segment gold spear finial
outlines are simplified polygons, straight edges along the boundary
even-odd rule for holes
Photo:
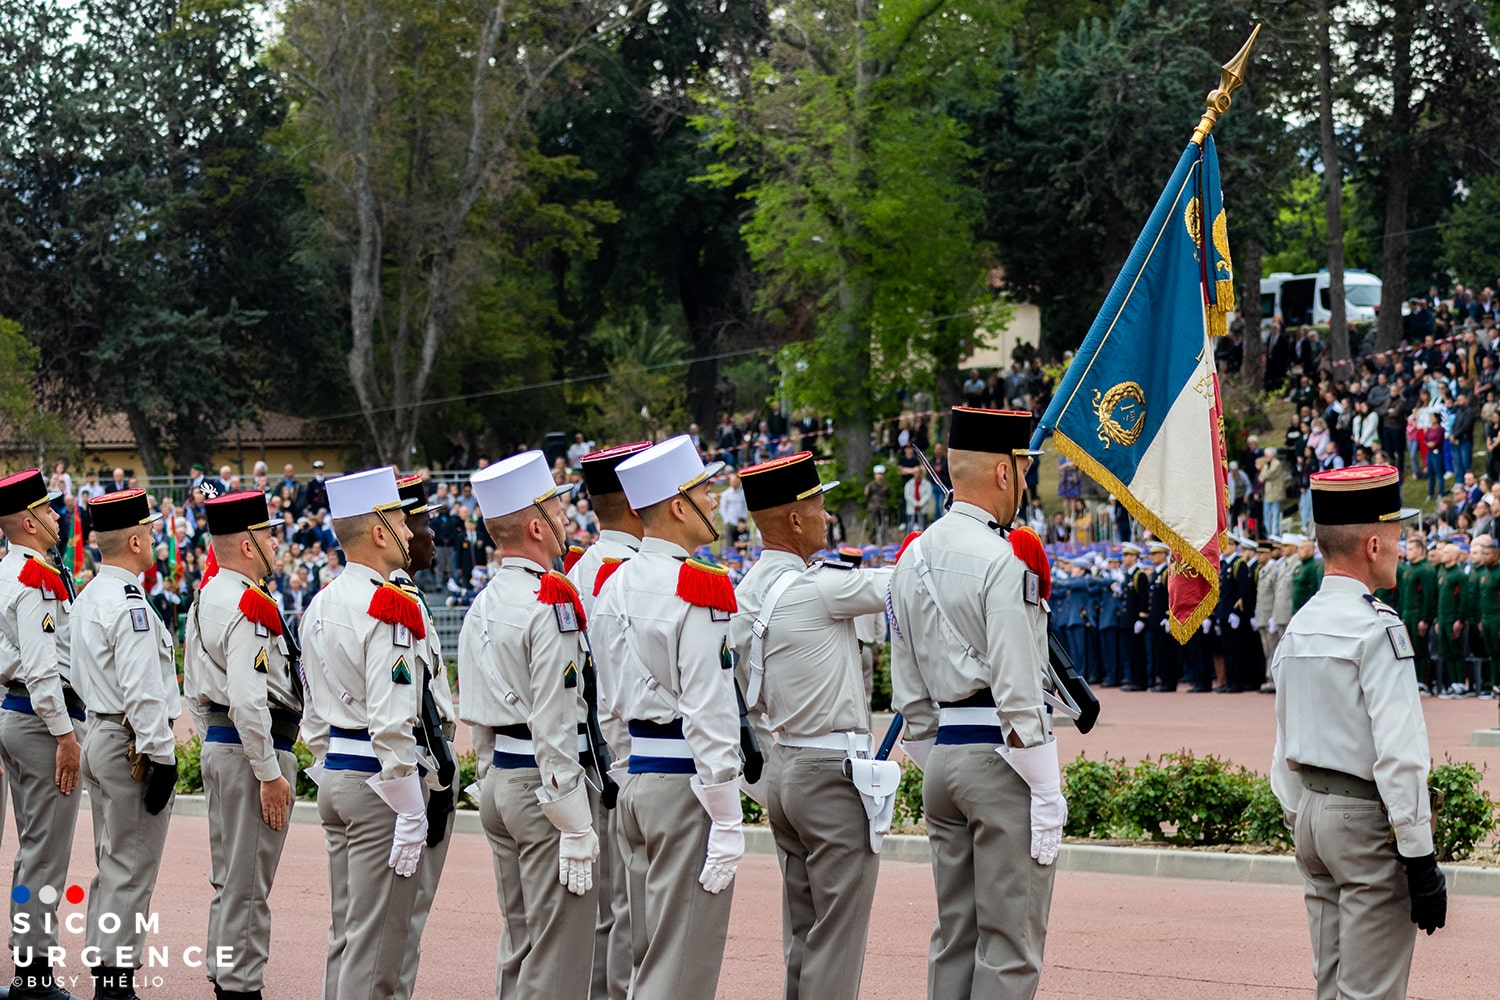
[[[1257,23],[1249,38],[1242,47],[1221,69],[1220,85],[1206,96],[1206,109],[1192,136],[1191,142],[1202,145],[1220,116],[1230,109],[1232,92],[1243,85],[1251,49],[1262,27]]]

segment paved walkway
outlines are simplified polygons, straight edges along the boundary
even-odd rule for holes
[[[1061,872],[1057,881],[1041,997],[1111,1000],[1275,1000],[1310,996],[1310,953],[1298,887]],[[1188,746],[1221,754],[1263,772],[1268,766],[1273,728],[1272,697],[1255,695],[1128,694],[1106,690],[1103,721],[1089,736],[1063,731],[1064,756],[1109,754],[1135,758]],[[479,1000],[493,997],[494,961],[500,926],[488,847],[481,835],[457,835],[428,930],[417,997]],[[319,995],[328,916],[326,868],[320,828],[297,823],[293,828],[272,901],[276,917],[267,997],[312,1000]],[[923,865],[887,863],[881,875],[861,996],[875,1000],[918,1000],[925,996],[925,955],[935,909],[930,871]],[[152,972],[162,985],[140,991],[146,1000],[211,997],[201,971],[183,966],[182,949],[201,944],[209,896],[207,820],[184,815],[173,818],[156,903],[161,929],[152,942],[168,949],[172,965]],[[1418,943],[1410,996],[1432,1000],[1494,997],[1500,977],[1500,899],[1465,896],[1451,899],[1448,928]],[[736,885],[733,919],[719,996],[725,1000],[765,1000],[779,996],[781,981],[779,880],[773,857],[747,856]],[[1500,749],[1469,749],[1469,731],[1495,723],[1495,702],[1426,701],[1425,705],[1434,754],[1492,763],[1487,782],[1494,789],[1500,769]],[[94,869],[86,805],[76,837],[71,881],[86,887]],[[14,825],[7,815],[0,847],[0,866],[8,866],[14,850]],[[63,942],[74,965],[82,936],[64,933]],[[83,911],[83,905],[63,904],[63,914]]]

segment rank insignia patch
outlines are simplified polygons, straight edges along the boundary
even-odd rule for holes
[[[726,636],[722,642],[720,652],[721,668],[725,670],[731,670],[735,665],[736,654],[730,645]]]
[[[1396,624],[1387,627],[1387,633],[1395,656],[1399,659],[1414,659],[1415,655],[1414,647],[1409,634],[1404,624]]]
[[[140,632],[150,631],[150,626],[147,609],[142,608],[133,607],[129,609],[131,624],[133,631]]]
[[[410,669],[404,656],[399,656],[393,667],[391,672],[392,682],[396,684],[410,685],[412,682],[412,677]]]
[[[575,661],[570,661],[564,671],[564,686],[569,689],[577,687],[578,672]]]
[[[54,619],[50,613],[46,613],[42,621],[42,631],[47,634],[53,634],[56,632]]]
[[[123,589],[127,597],[132,597],[144,599],[144,595],[138,586],[134,584],[126,584]]]
[[[266,650],[263,646],[258,651],[254,661],[255,672],[268,673],[268,658]]]

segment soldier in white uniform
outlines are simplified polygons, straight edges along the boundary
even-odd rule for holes
[[[547,568],[564,552],[562,496],[570,487],[555,487],[544,454],[532,450],[488,466],[470,477],[475,497],[501,553],[501,567],[467,612],[460,638],[459,677],[462,720],[470,725],[481,771],[481,820],[493,854],[499,900],[505,923],[497,965],[496,1000],[515,997],[583,1000],[589,993],[598,903],[593,870],[599,851],[590,793],[580,739],[586,732],[581,680],[588,649],[583,636],[587,621],[578,594],[566,577]]]
[[[95,497],[89,506],[102,562],[96,575],[73,604],[74,684],[94,717],[83,748],[81,772],[90,798],[98,870],[88,893],[86,949],[97,949],[96,1000],[135,1000],[134,973],[145,961],[146,936],[136,918],[147,919],[168,828],[177,775],[173,723],[182,711],[170,634],[142,591],[139,578],[154,562],[151,527],[162,515],[152,512],[143,490],[127,490]],[[101,914],[118,915],[118,929],[111,932],[101,925]]]
[[[1048,667],[1047,610],[1049,571],[1038,538],[1027,529],[1010,530],[1034,453],[1029,447],[1031,413],[954,407],[949,426],[950,472],[954,488],[951,510],[905,549],[896,565],[890,594],[893,706],[906,717],[908,755],[925,769],[924,800],[938,901],[938,916],[929,949],[929,1000],[1034,997],[1040,975],[1056,857],[1066,816],[1057,751],[1043,697],[1043,678]]]
[[[184,693],[203,742],[201,767],[208,808],[213,896],[210,906],[205,968],[218,1000],[259,1000],[269,953],[271,919],[269,896],[284,845],[297,770],[294,752],[304,693],[295,673],[286,625],[274,598],[263,587],[262,580],[270,575],[277,544],[271,533],[283,520],[270,518],[264,493],[251,491],[212,498],[204,505],[218,569],[204,581],[185,626]],[[220,948],[229,948],[233,961],[219,965]]]
[[[1256,542],[1256,558],[1259,568],[1256,578],[1256,613],[1251,623],[1257,634],[1267,666],[1272,662],[1276,646],[1280,640],[1280,630],[1272,632],[1276,587],[1283,565],[1279,557],[1279,539],[1269,538]],[[1270,683],[1269,668],[1266,682],[1260,689],[1262,693],[1274,693],[1274,686]]]
[[[751,719],[763,731],[770,762],[763,792],[783,877],[783,942],[786,965],[784,1000],[857,1000],[878,872],[878,842],[889,827],[889,811],[873,838],[863,792],[889,787],[882,806],[899,783],[899,766],[889,762],[874,766],[869,704],[862,673],[855,619],[883,611],[890,570],[861,570],[845,559],[808,563],[827,538],[824,493],[838,483],[821,484],[810,451],[744,469],[740,474],[747,504],[766,549],[735,590],[739,608],[731,627]],[[871,788],[871,775],[885,779]]]
[[[729,624],[736,607],[732,584],[724,568],[692,558],[691,550],[716,538],[712,519],[717,505],[708,484],[724,463],[704,467],[690,439],[683,434],[626,459],[616,470],[630,504],[640,515],[646,532],[639,553],[606,580],[594,608],[592,640],[601,653],[600,694],[605,713],[620,722],[609,736],[613,751],[629,758],[629,775],[621,790],[619,824],[627,849],[632,891],[639,885],[643,900],[631,899],[635,965],[632,996],[637,1000],[671,1000],[714,996],[727,935],[734,875],[744,851],[739,785],[740,739]]]
[[[334,530],[347,559],[344,571],[314,596],[300,628],[308,693],[303,724],[304,739],[316,762],[308,771],[319,784],[318,806],[329,857],[331,920],[323,1000],[364,1000],[395,995],[405,962],[420,880],[416,878],[428,832],[423,774],[419,771],[416,737],[423,679],[418,657],[427,629],[421,604],[387,578],[407,565],[410,537],[392,468],[380,467],[326,481]]]
[[[390,580],[421,605],[427,636],[414,642],[415,658],[421,666],[417,673],[424,681],[422,722],[418,729],[419,748],[433,758],[441,787],[429,787],[427,844],[418,873],[418,894],[411,916],[407,951],[395,1000],[411,1000],[420,960],[420,943],[444,867],[455,816],[456,757],[451,744],[456,734],[456,716],[441,640],[420,588],[414,582],[414,575],[431,568],[435,558],[435,534],[431,526],[426,485],[419,474],[398,478],[398,492],[403,502],[407,526],[412,534],[408,547],[408,566],[391,574]]]
[[[865,696],[867,703],[873,695],[874,669],[878,650],[883,646],[886,634],[886,623],[883,603],[876,612],[858,616],[854,621],[856,638],[858,643]],[[857,569],[863,565],[865,551],[850,545],[839,545],[837,552],[841,561]]]
[[[636,442],[588,454],[580,460],[584,482],[600,528],[597,542],[586,548],[566,571],[581,596],[586,613],[592,615],[597,593],[613,570],[639,550],[643,529],[639,518],[626,498],[614,468],[631,456],[650,447],[650,442]],[[627,1000],[632,965],[630,919],[625,863],[618,833],[618,810],[601,808],[594,818],[601,842],[597,869],[599,888],[591,1000]],[[629,762],[620,759],[613,764],[612,779],[618,785]],[[603,650],[595,649],[595,673]]]
[[[0,563],[0,683],[6,688],[0,715],[0,794],[9,782],[18,839],[13,871],[13,887],[65,886],[80,797],[76,795],[85,718],[84,703],[71,686],[69,613],[74,595],[67,575],[47,561],[46,551],[60,544],[59,519],[51,505],[61,494],[49,492],[39,470],[33,469],[0,478],[0,527],[11,547]],[[10,995],[17,1000],[65,1000],[72,995],[53,980],[49,949],[57,946],[56,898],[45,904],[33,888],[25,901],[11,894],[10,954],[18,961]],[[25,914],[31,926],[24,934],[16,930],[18,914]]]
[[[1431,933],[1446,922],[1446,887],[1434,851],[1427,780],[1431,755],[1413,665],[1415,649],[1398,612],[1373,597],[1374,589],[1395,587],[1402,522],[1420,512],[1402,507],[1397,469],[1389,466],[1364,466],[1313,474],[1311,482],[1314,521],[1327,568],[1319,590],[1291,620],[1275,659],[1277,729],[1270,781],[1294,834],[1296,860],[1303,876],[1318,1000],[1396,1000],[1405,996],[1417,928]]]

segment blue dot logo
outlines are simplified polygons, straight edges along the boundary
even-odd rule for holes
[[[11,894],[13,902],[19,905],[24,905],[29,902],[31,895],[29,888],[23,885],[14,886]]]

